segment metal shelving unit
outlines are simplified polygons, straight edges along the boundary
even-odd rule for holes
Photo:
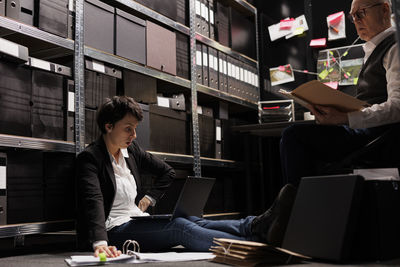
[[[57,48],[63,51],[69,51],[69,55],[73,55],[75,90],[75,142],[62,141],[0,134],[0,148],[27,149],[55,152],[80,153],[85,147],[85,126],[84,59],[88,57],[159,79],[191,90],[192,129],[193,155],[183,155],[149,151],[156,156],[168,162],[193,166],[195,176],[201,176],[201,166],[224,168],[232,170],[241,170],[245,168],[243,163],[230,160],[200,157],[199,125],[197,110],[197,96],[198,92],[247,108],[257,110],[257,103],[253,103],[221,91],[197,84],[196,79],[188,80],[152,69],[132,61],[108,54],[89,47],[84,46],[83,38],[84,12],[83,14],[84,0],[75,0],[75,41],[57,36],[34,27],[0,16],[0,29],[3,36],[8,34],[35,39],[56,46],[50,48],[57,52]],[[191,77],[196,77],[196,42],[199,41],[253,66],[258,67],[258,61],[252,59],[195,32],[195,0],[189,0],[189,17],[190,27],[178,23],[132,0],[102,0],[122,9],[141,14],[150,20],[156,21],[167,27],[189,36]],[[56,231],[70,230],[75,227],[73,219],[57,221],[35,222],[0,226],[0,238],[21,236],[25,235]],[[243,0],[223,0],[227,3],[256,16],[256,9]],[[47,50],[37,52],[42,56],[38,58],[45,58]]]

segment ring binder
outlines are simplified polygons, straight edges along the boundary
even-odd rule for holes
[[[134,256],[138,259],[140,259],[139,255],[135,254],[138,253],[140,253],[140,246],[138,242],[134,240],[126,240],[123,245],[122,248],[122,253],[130,256]],[[132,244],[132,246],[133,250],[129,250],[129,249]]]

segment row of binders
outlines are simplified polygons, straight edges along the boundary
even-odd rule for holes
[[[197,83],[213,88],[252,102],[259,102],[258,77],[257,68],[243,62],[221,52],[211,47],[197,43],[196,48]]]

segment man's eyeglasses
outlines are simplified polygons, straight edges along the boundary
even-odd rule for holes
[[[373,5],[367,6],[358,10],[353,14],[348,14],[348,18],[353,24],[355,20],[359,20],[363,19],[366,15],[366,9],[374,7],[380,5],[384,4],[382,3],[378,3]]]

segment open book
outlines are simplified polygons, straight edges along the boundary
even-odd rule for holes
[[[238,266],[252,266],[266,264],[287,264],[309,259],[311,258],[283,249],[271,246],[267,244],[257,242],[220,238],[215,238],[213,242],[217,245],[211,247],[210,249],[215,254],[215,258],[211,261]]]
[[[317,80],[314,80],[309,82],[305,83],[298,87],[294,90],[290,92],[282,89],[279,90],[279,92],[287,97],[292,99],[299,104],[309,109],[310,109],[310,105],[315,105],[330,106],[335,108],[343,112],[350,112],[360,110],[366,107],[370,106],[367,102],[363,101],[337,90],[333,89]]]

